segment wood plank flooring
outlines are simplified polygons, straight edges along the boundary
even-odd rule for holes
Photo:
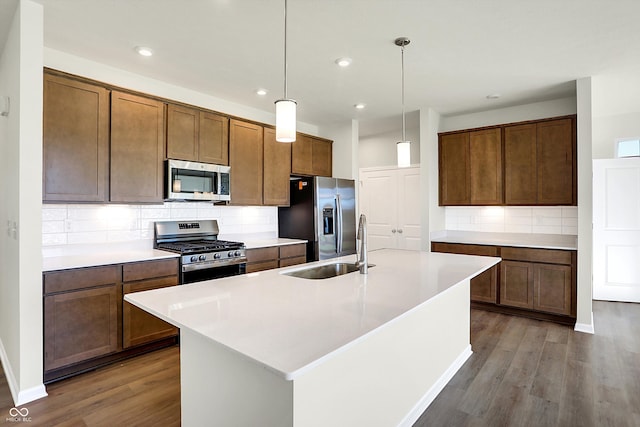
[[[561,427],[640,426],[640,304],[595,302],[594,307],[596,335],[573,332],[571,327],[472,309],[471,340],[474,353],[438,397],[416,423],[414,427],[467,426],[556,426]],[[48,397],[24,406],[29,409],[30,426],[166,426],[180,426],[179,351],[176,346],[132,359],[47,386]],[[0,425],[24,425],[6,421],[13,405],[4,374],[0,371]]]

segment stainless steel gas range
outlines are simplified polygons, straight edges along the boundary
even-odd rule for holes
[[[173,252],[181,254],[180,261],[181,283],[185,284],[246,273],[246,256],[244,243],[240,242],[226,241],[218,239],[219,230],[217,220],[186,220],[184,221],[163,221],[154,223],[154,248]]]

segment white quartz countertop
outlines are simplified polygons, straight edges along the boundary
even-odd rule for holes
[[[291,380],[354,343],[432,299],[462,281],[474,276],[498,263],[501,258],[384,249],[369,252],[369,263],[374,265],[366,276],[356,272],[328,279],[314,280],[292,277],[281,273],[336,261],[353,262],[353,256],[202,282],[125,295],[126,300],[181,328],[188,328],[260,364],[287,379]]]
[[[153,249],[151,244],[147,243],[126,243],[110,244],[88,245],[66,245],[54,248],[47,248],[43,249],[43,263],[42,268],[43,272],[76,268],[144,261],[167,258],[176,258],[180,256],[176,253]]]
[[[265,239],[248,239],[243,241],[247,249],[254,249],[268,247],[289,245],[305,243],[308,241],[306,240],[283,238],[267,238]]]
[[[458,243],[522,247],[570,250],[577,250],[577,236],[573,235],[545,234],[513,233],[482,232],[466,231],[454,231],[449,230],[445,231],[431,232],[431,242]]]

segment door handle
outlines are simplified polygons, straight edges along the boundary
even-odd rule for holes
[[[396,229],[392,229],[391,231],[392,233],[396,233]]]
[[[402,235],[403,231],[402,229],[398,229],[397,231],[400,235],[401,233]]]

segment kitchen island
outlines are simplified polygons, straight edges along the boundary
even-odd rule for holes
[[[354,256],[175,287],[126,295],[125,300],[181,328],[181,381],[182,425],[295,426],[409,425],[414,422],[471,354],[470,335],[469,279],[501,261],[496,258],[384,249],[369,252],[369,262],[374,265],[366,276],[356,272],[328,279],[316,280],[292,277],[283,273],[337,261],[354,262]]]

